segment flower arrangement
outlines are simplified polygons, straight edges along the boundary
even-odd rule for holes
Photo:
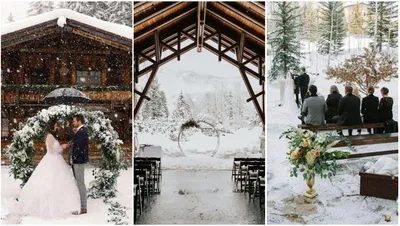
[[[289,161],[293,167],[291,168],[290,176],[298,177],[298,172],[303,173],[303,178],[306,180],[310,180],[318,175],[322,178],[330,178],[336,174],[337,168],[336,160],[341,159],[348,158],[350,152],[336,150],[332,152],[330,149],[340,142],[344,142],[350,150],[354,150],[349,141],[344,136],[337,136],[327,133],[317,133],[307,130],[292,128],[283,133],[279,138],[285,137],[289,139],[289,150],[287,153]]]

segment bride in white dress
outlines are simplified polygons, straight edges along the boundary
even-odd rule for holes
[[[296,104],[294,96],[294,80],[293,80],[291,75],[290,72],[286,75],[285,84],[284,103],[284,107],[292,112],[292,111],[296,111],[297,113],[298,109],[297,104]]]
[[[61,218],[71,214],[75,211],[79,210],[80,206],[80,198],[77,186],[71,168],[65,161],[62,156],[63,148],[66,149],[65,145],[61,146],[59,142],[55,137],[58,127],[57,122],[53,121],[48,125],[48,133],[46,136],[46,144],[47,152],[44,156],[23,188],[19,197],[18,203],[16,207],[16,212],[20,215],[24,215],[35,216],[43,218]]]

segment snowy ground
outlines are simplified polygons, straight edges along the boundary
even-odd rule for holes
[[[306,203],[302,196],[306,189],[305,181],[301,178],[290,178],[289,170],[290,166],[286,158],[287,139],[279,139],[280,134],[291,126],[296,126],[300,122],[297,118],[298,112],[291,112],[282,107],[278,107],[279,99],[279,84],[275,82],[267,85],[267,170],[268,174],[267,203],[267,223],[272,224],[291,224],[295,223],[302,224],[387,224],[384,219],[384,215],[391,215],[391,224],[398,224],[398,205],[395,201],[361,196],[359,195],[360,181],[359,172],[362,166],[368,161],[376,161],[377,157],[366,158],[355,160],[340,160],[340,169],[337,176],[331,180],[316,178],[315,189],[319,193],[314,203]],[[313,63],[319,67],[312,66],[310,70],[314,73],[321,73],[315,83],[321,93],[326,97],[334,81],[326,80],[323,71],[327,64],[321,60]],[[398,79],[394,79],[389,83],[379,84],[380,87],[385,86],[390,90],[389,96],[393,97],[395,102],[393,107],[395,120],[398,120]],[[388,149],[397,149],[399,145],[395,144],[382,144],[357,147],[357,152]],[[345,53],[335,61],[339,61],[352,53]],[[336,84],[343,94],[343,85]],[[397,154],[388,156],[397,160]],[[380,92],[374,93],[380,98]],[[315,59],[324,59],[319,57]]]
[[[69,217],[64,219],[57,219],[45,220],[34,217],[23,217],[21,224],[51,224],[55,225],[60,224],[78,224],[82,225],[89,224],[113,224],[107,222],[108,218],[108,205],[104,204],[102,199],[97,199],[96,200],[88,198],[88,214],[75,216],[74,214]],[[1,181],[2,185],[1,194],[1,224],[7,224],[7,220],[4,219],[10,211],[13,205],[15,204],[20,192],[19,183],[8,175],[8,167],[2,165],[1,170]],[[133,220],[132,211],[132,205],[133,201],[132,194],[132,169],[128,167],[128,170],[121,172],[121,175],[118,179],[117,189],[118,191],[117,197],[115,200],[127,208],[126,214],[130,218],[126,220],[132,224]],[[87,188],[91,180],[93,180],[92,173],[93,168],[87,168],[85,173],[86,177],[85,180]]]
[[[218,151],[213,158],[211,155],[217,144],[217,137],[209,137],[201,133],[189,137],[187,142],[182,142],[181,145],[185,154],[185,156],[180,152],[178,143],[171,140],[161,134],[157,134],[153,135],[149,134],[138,134],[139,144],[149,144],[161,146],[163,150],[162,163],[162,167],[165,169],[203,170],[230,170],[232,167],[233,157],[261,157],[260,148],[260,136],[262,136],[262,129],[257,127],[250,130],[244,128],[236,131],[232,134],[226,134],[220,137],[220,142]]]

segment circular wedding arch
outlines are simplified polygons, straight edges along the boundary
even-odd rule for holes
[[[85,119],[85,125],[88,129],[89,139],[99,143],[98,148],[102,153],[103,158],[101,160],[98,168],[93,171],[94,180],[90,182],[89,191],[89,197],[96,198],[103,198],[108,199],[116,196],[116,189],[117,179],[122,169],[127,169],[126,164],[121,161],[123,153],[120,146],[123,142],[118,138],[118,134],[111,125],[111,120],[106,118],[103,112],[97,111],[90,111],[74,106],[58,105],[40,111],[34,116],[27,119],[25,123],[20,124],[18,128],[14,133],[12,143],[6,149],[6,155],[11,162],[10,169],[10,174],[14,176],[14,179],[18,179],[22,180],[21,187],[23,187],[35,169],[35,165],[33,162],[34,151],[33,146],[35,141],[43,141],[46,134],[45,127],[50,120],[55,119],[59,122],[72,119],[75,114],[81,114]]]
[[[217,143],[215,148],[213,152],[212,153],[211,157],[215,157],[214,156],[217,152],[219,148],[220,141],[220,137],[218,131],[215,127],[215,126],[208,122],[203,120],[199,120],[195,121],[194,120],[190,120],[181,125],[180,130],[178,137],[178,145],[181,152],[184,156],[186,156],[185,153],[184,153],[180,143],[181,136],[183,133],[183,131],[189,128],[198,128],[200,129],[199,123],[203,123],[208,125],[211,126],[214,131],[217,135]]]

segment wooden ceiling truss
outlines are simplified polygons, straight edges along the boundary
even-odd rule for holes
[[[265,125],[265,109],[264,104],[265,92],[264,88],[265,78],[264,70],[265,60],[265,18],[265,4],[257,2],[246,3],[232,2],[138,2],[133,5],[135,9],[134,16],[134,80],[135,92],[139,97],[137,103],[135,100],[134,117],[138,115],[139,111],[145,100],[150,101],[150,97],[146,96],[159,68],[163,65],[175,59],[179,60],[183,54],[196,48],[200,52],[205,49],[215,54],[219,61],[224,60],[238,68],[250,97],[245,101],[252,102],[263,124]],[[258,80],[262,91],[256,93],[251,84],[249,76]],[[142,91],[137,90],[136,86],[140,78],[149,74]],[[138,66],[146,61],[148,66],[142,68]],[[257,99],[261,96],[261,100]]]

